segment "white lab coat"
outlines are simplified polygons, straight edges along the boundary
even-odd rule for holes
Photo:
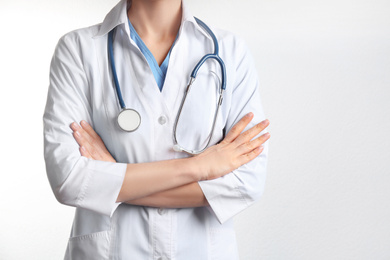
[[[50,74],[50,84],[44,116],[44,140],[47,175],[54,193],[60,203],[77,207],[65,259],[174,259],[178,260],[221,259],[238,259],[232,217],[254,203],[262,195],[266,176],[267,142],[262,154],[254,160],[221,178],[198,182],[211,207],[172,209],[161,209],[116,203],[125,173],[127,163],[137,163],[186,157],[187,154],[173,151],[173,126],[191,71],[202,56],[213,51],[213,42],[206,32],[198,25],[183,2],[183,16],[178,38],[172,50],[164,86],[161,93],[146,60],[137,46],[130,38],[126,9],[126,0],[122,0],[106,17],[103,23],[68,33],[60,39],[52,60]],[[251,111],[256,115],[247,129],[265,118],[260,101],[258,80],[252,58],[243,40],[229,32],[212,28],[219,42],[220,54],[226,65],[227,73],[227,87],[211,145],[217,143],[243,115]],[[188,148],[200,148],[207,139],[212,123],[221,76],[219,67],[215,61],[207,62],[199,72],[183,111],[178,128],[178,140],[181,145]],[[118,163],[91,160],[81,156],[69,126],[74,121],[79,122],[83,119],[90,123]],[[121,131],[116,120],[120,109],[112,77],[107,54],[107,33],[117,25],[114,47],[116,66],[124,100],[128,107],[137,110],[142,117],[140,127],[133,133]]]

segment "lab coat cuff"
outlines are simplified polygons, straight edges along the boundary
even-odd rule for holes
[[[248,207],[248,204],[240,190],[239,185],[236,178],[232,172],[222,177],[216,179],[198,182],[210,206],[218,221],[222,224],[240,212]]]
[[[113,206],[110,214],[110,219],[112,217],[115,211],[118,207],[121,203],[122,205],[122,202],[115,202]]]
[[[116,202],[118,196],[121,189],[126,171],[127,164],[123,163],[116,163],[92,160],[88,164],[89,172],[80,193],[78,197],[77,207],[86,208],[111,217],[117,208],[121,203]]]

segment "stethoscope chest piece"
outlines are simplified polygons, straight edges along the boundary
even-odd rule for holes
[[[132,109],[124,108],[119,114],[117,118],[117,120],[119,127],[123,130],[128,132],[132,132],[136,130],[139,126],[141,122],[141,118],[139,113],[136,110]]]

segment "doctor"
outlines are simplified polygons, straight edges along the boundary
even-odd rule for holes
[[[269,123],[264,117],[260,101],[258,80],[252,58],[243,40],[229,32],[212,28],[219,45],[219,54],[226,67],[226,88],[221,106],[217,111],[218,99],[223,78],[220,64],[214,60],[206,61],[200,69],[183,107],[176,131],[177,140],[181,146],[199,150],[211,140],[205,152],[194,156],[174,150],[174,125],[192,70],[203,56],[216,50],[212,37],[195,19],[181,0],[122,0],[108,14],[101,24],[71,32],[61,38],[55,50],[50,69],[50,83],[45,111],[43,117],[46,170],[53,191],[59,202],[77,208],[66,252],[65,259],[166,259],[186,260],[195,259],[238,259],[232,217],[253,204],[262,195],[266,178],[267,140],[269,136],[265,129]],[[123,102],[140,115],[140,125],[132,132],[123,131],[116,121],[121,110],[108,54],[108,33],[114,31],[113,54]],[[212,135],[214,114],[218,114]]]

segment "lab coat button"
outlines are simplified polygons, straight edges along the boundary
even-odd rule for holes
[[[158,118],[158,122],[162,125],[163,125],[167,122],[167,118],[165,116],[161,116]]]
[[[163,208],[159,208],[158,210],[158,214],[163,215],[164,213],[164,209]]]

